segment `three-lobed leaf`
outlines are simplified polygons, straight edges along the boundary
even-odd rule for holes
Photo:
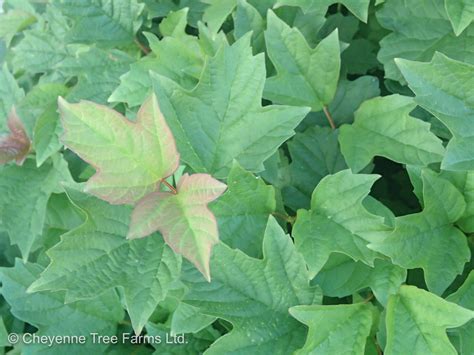
[[[97,196],[112,203],[135,203],[144,196],[156,190],[163,179],[171,175],[177,168],[179,164],[179,157],[173,137],[161,112],[155,95],[150,95],[141,107],[137,114],[137,119],[134,123],[112,109],[91,102],[83,101],[77,104],[71,104],[60,98],[58,102],[61,114],[62,124],[65,130],[62,140],[64,144],[97,169],[97,173],[87,183],[87,190]]]

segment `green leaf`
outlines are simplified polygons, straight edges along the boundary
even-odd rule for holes
[[[8,333],[3,321],[2,317],[0,317],[0,347],[2,347],[9,346],[10,344],[8,340]]]
[[[309,208],[310,202],[311,194],[318,183],[326,176],[347,168],[346,164],[339,148],[338,138],[338,132],[326,127],[313,126],[302,133],[297,133],[293,139],[288,142],[288,146],[291,158],[289,169],[291,180],[288,186],[283,189],[283,194],[288,205],[296,211],[299,208]],[[299,196],[299,200],[295,199],[294,196]]]
[[[175,192],[155,192],[146,196],[136,204],[132,217],[128,237],[132,239],[145,237],[158,230],[162,235],[165,241],[175,252],[182,255],[193,263],[209,282],[210,276],[209,261],[213,246],[219,241],[217,222],[214,215],[208,208],[207,204],[216,199],[226,190],[227,186],[206,174],[196,174],[192,175],[184,174],[179,181]]]
[[[474,78],[472,74],[474,70],[474,66],[466,63],[455,61],[437,52],[430,63],[421,63],[402,60],[397,60],[397,64],[408,82],[410,87],[416,93],[416,102],[434,115],[446,125],[453,135],[447,147],[447,151],[442,163],[442,168],[446,170],[474,170],[474,163],[473,147],[474,145],[474,126],[473,122],[474,108],[474,103],[472,99],[472,94],[474,86]]]
[[[42,94],[41,107],[37,107],[39,111],[44,110],[35,120],[36,121],[33,132],[33,145],[35,149],[37,165],[40,166],[53,154],[60,150],[62,144],[59,140],[59,135],[61,134],[62,130],[57,109],[57,100],[58,96],[63,96],[67,94],[68,90],[64,85],[50,83],[52,84],[44,84],[36,86],[34,90],[41,90]]]
[[[427,286],[432,291],[437,294],[441,294],[455,278],[459,274],[463,271],[464,265],[470,258],[470,253],[465,235],[452,224],[463,215],[466,205],[460,192],[447,180],[437,177],[436,174],[427,169],[422,172],[424,208],[422,212],[396,218],[395,230],[384,239],[370,243],[369,247],[390,257],[394,264],[408,269],[419,268],[423,269]]]
[[[306,342],[303,348],[299,349],[295,354],[342,354],[346,353],[363,354],[365,349],[366,341],[371,329],[372,321],[372,307],[368,304],[359,303],[350,305],[338,305],[328,306],[317,305],[297,306],[290,308],[290,314],[295,318],[309,327],[309,330]]]
[[[163,113],[166,117],[176,139],[182,160],[195,171],[209,173],[219,178],[227,176],[235,158],[244,169],[254,172],[263,171],[263,161],[273,154],[282,143],[294,134],[293,130],[309,110],[304,107],[272,106],[261,107],[261,95],[265,79],[264,58],[262,54],[253,57],[249,43],[250,37],[246,36],[230,46],[222,46],[215,56],[210,59],[205,67],[198,85],[192,90],[187,90],[164,76],[153,74],[154,87]]]
[[[237,40],[252,30],[252,46],[254,50],[253,53],[259,53],[265,50],[265,45],[264,33],[265,27],[265,21],[256,9],[245,0],[238,0],[236,10],[233,16],[234,28],[234,35]]]
[[[95,167],[98,172],[87,182],[87,191],[111,203],[134,203],[150,192],[156,191],[161,181],[172,174],[177,168],[179,164],[179,155],[176,149],[174,139],[161,112],[155,96],[151,94],[141,107],[138,113],[136,122],[132,122],[118,112],[92,102],[84,101],[77,104],[71,104],[60,98],[58,102],[61,115],[62,124],[65,131],[62,140],[66,146]]]
[[[355,122],[351,125],[341,126],[339,138],[341,149],[347,163],[354,172],[358,172],[368,165],[374,156],[381,156],[400,163],[425,166],[431,163],[441,161],[444,151],[441,141],[429,131],[429,124],[415,118],[409,115],[416,105],[412,98],[398,95],[374,98],[363,103],[355,114]]]
[[[0,167],[0,209],[0,220],[3,224],[2,227],[9,235],[11,243],[18,245],[24,260],[27,260],[29,254],[36,239],[42,234],[47,204],[50,195],[54,192],[62,192],[62,188],[59,184],[64,181],[70,181],[70,177],[66,162],[56,155],[53,159],[46,162],[40,168],[36,168],[34,160],[30,159],[26,160],[22,167],[14,165],[8,165]]]
[[[180,260],[164,243],[162,238],[157,233],[143,240],[127,241],[126,236],[132,210],[129,206],[114,206],[68,187],[67,191],[71,200],[86,218],[83,224],[63,235],[60,242],[47,252],[52,262],[37,280],[29,287],[28,292],[35,292],[47,290],[55,291],[66,290],[66,302],[74,302],[80,300],[86,302],[114,287],[121,287],[124,291],[124,301],[132,322],[135,332],[139,334],[160,301],[166,297],[170,284],[179,277]]]
[[[457,304],[474,312],[474,271],[470,271],[469,275],[462,286],[454,293],[448,296],[446,300]],[[460,354],[467,354],[474,349],[474,321],[472,320],[457,329],[451,331],[450,334],[454,333],[460,337]]]
[[[367,22],[368,15],[368,11],[370,0],[339,0],[341,1],[333,0],[277,0],[275,7],[286,5],[293,6],[297,6],[301,7],[305,11],[309,11],[310,9],[317,10],[320,12],[325,13],[327,12],[327,7],[335,3],[340,3],[344,5],[357,17],[363,22]]]
[[[18,103],[24,96],[24,91],[18,85],[13,76],[8,69],[5,63],[0,72],[0,132],[6,127],[7,118],[10,112],[14,105]]]
[[[121,45],[133,42],[134,36],[142,23],[140,16],[144,6],[135,0],[116,0],[112,2],[107,0],[86,0],[79,2],[72,0],[58,0],[57,5],[62,11],[62,12],[73,20],[73,27],[67,35],[68,39],[74,42],[95,43],[108,46]]]
[[[25,11],[13,9],[5,13],[0,14],[0,36],[5,42],[8,48],[11,41],[15,34],[23,30],[36,21],[36,17],[32,14]]]
[[[196,333],[213,323],[216,319],[215,317],[206,315],[201,313],[198,308],[182,302],[180,302],[178,306],[173,313],[171,323],[171,330],[174,334],[187,333]]]
[[[474,20],[474,4],[469,0],[445,0],[445,5],[447,13],[453,27],[455,33],[458,37]]]
[[[276,209],[275,192],[273,186],[268,186],[261,179],[246,171],[236,163],[235,163],[230,171],[227,181],[228,188],[225,194],[216,201],[210,204],[210,209],[217,219],[220,239],[230,247],[240,249],[248,255],[255,257],[261,256],[261,248],[263,235],[267,224],[268,218]]]
[[[117,328],[117,323],[123,319],[123,312],[117,295],[111,291],[91,300],[65,303],[64,293],[45,292],[30,294],[25,291],[29,285],[39,276],[43,269],[39,264],[24,264],[18,260],[13,268],[0,268],[0,278],[2,282],[2,295],[10,305],[12,313],[18,318],[38,328],[37,336],[77,336],[84,335],[87,339],[87,344],[61,344],[60,352],[79,354],[89,354],[97,351],[101,352],[106,349],[106,345],[93,343],[90,334],[95,332],[104,335],[114,335]],[[45,344],[36,343],[24,345],[23,351],[27,353],[37,353],[54,351]]]
[[[321,41],[315,49],[310,48],[304,37],[298,29],[289,27],[272,12],[268,12],[267,29],[265,33],[268,54],[277,71],[277,75],[266,80],[264,97],[276,103],[311,107],[313,111],[318,111],[331,102],[336,92],[340,66],[340,49],[337,30]]]
[[[215,53],[208,53],[205,44],[205,36],[201,33],[201,39],[186,34],[185,29],[182,25],[186,23],[188,8],[173,13],[160,24],[160,28],[165,37],[159,40],[152,33],[145,33],[152,52],[138,61],[131,64],[130,71],[121,76],[119,85],[108,99],[109,102],[125,102],[132,106],[140,105],[152,89],[152,83],[149,73],[151,71],[158,73],[175,81],[185,88],[191,88],[195,86],[199,79],[206,57]],[[181,24],[171,31],[166,29],[168,21],[174,20]],[[219,47],[226,41],[224,37],[218,35],[215,39],[215,46]],[[199,29],[204,30],[203,25]]]
[[[380,259],[376,259],[372,268],[361,262],[356,262],[346,256],[339,254],[333,254],[325,265],[315,278],[314,282],[322,288],[324,294],[328,296],[342,298],[353,294],[365,288],[370,287],[376,298],[381,304],[385,306],[390,295],[396,293],[400,286],[406,279],[407,274],[406,270],[393,264],[388,261]]]
[[[389,300],[386,317],[387,335],[387,343],[383,353],[388,355],[417,354],[453,355],[458,354],[446,335],[445,328],[454,328],[462,325],[474,317],[474,312],[442,299],[428,292],[412,286],[402,286],[397,295],[392,295]]]
[[[366,247],[366,239],[383,234],[388,230],[383,218],[369,213],[362,204],[363,199],[368,195],[373,184],[380,177],[376,175],[353,174],[347,169],[323,178],[314,191],[311,200],[311,211],[299,210],[293,232],[296,247],[304,256],[309,268],[312,279],[321,270],[331,254],[336,252],[344,254],[356,261],[360,260],[370,266],[374,266],[374,260],[378,255]]]
[[[221,243],[216,246],[211,260],[212,282],[208,283],[203,279],[189,273],[185,278],[185,283],[191,288],[183,301],[199,308],[203,313],[224,319],[232,323],[233,327],[231,332],[217,340],[207,351],[208,355],[225,353],[246,354],[277,354],[290,353],[303,345],[306,329],[289,315],[288,310],[291,306],[317,303],[321,303],[321,295],[318,289],[309,287],[309,278],[304,260],[296,251],[289,237],[285,235],[274,218],[270,216],[263,243],[264,260],[254,259]]]
[[[395,58],[402,58],[417,61],[430,61],[434,54],[438,51],[454,59],[474,64],[474,57],[472,53],[474,49],[474,31],[468,29],[458,36],[454,34],[444,6],[444,0],[387,0],[377,14],[377,18],[381,25],[393,32],[380,41],[381,48],[378,54],[379,61],[384,64],[386,78],[397,80],[405,84],[402,76],[394,61]],[[448,0],[453,3],[458,0]]]

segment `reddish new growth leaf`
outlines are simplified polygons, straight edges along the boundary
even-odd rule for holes
[[[176,252],[181,254],[189,260],[198,268],[208,281],[210,281],[210,271],[209,262],[212,248],[218,241],[218,229],[215,217],[206,205],[220,196],[226,189],[226,185],[216,180],[207,174],[195,174],[190,176],[186,174],[181,177],[177,187],[177,194],[166,192],[156,192],[149,195],[139,201],[133,213],[128,238],[132,239],[144,237],[156,231],[160,232],[166,242]]]
[[[11,133],[7,135],[0,137],[0,164],[4,164],[10,161],[15,160],[18,165],[22,165],[29,151],[30,151],[31,143],[27,135],[23,124],[13,108],[8,117],[8,127]]]
[[[157,190],[162,180],[171,175],[177,169],[179,162],[179,156],[174,138],[161,112],[155,95],[151,95],[143,104],[138,112],[136,122],[132,122],[119,113],[105,106],[82,100],[79,104],[70,104],[60,97],[58,101],[62,122],[65,132],[62,138],[63,143],[95,168],[97,172],[87,183],[87,191],[113,204],[133,204],[149,193]]]

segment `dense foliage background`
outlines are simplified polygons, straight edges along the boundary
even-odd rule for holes
[[[0,347],[11,353],[67,353],[278,354],[474,354],[474,278],[472,258],[474,216],[474,0],[80,0],[5,0],[0,18],[0,241]],[[139,194],[125,201],[119,193],[143,187],[145,178],[151,179],[145,190],[160,188],[167,197],[178,189],[171,204],[149,212],[131,214]],[[214,185],[212,198],[201,190],[188,199],[179,184],[185,174],[205,173]],[[21,334],[35,332],[44,336],[87,335],[87,344],[21,344]],[[155,146],[161,150],[160,167],[173,165],[166,186],[153,178]],[[165,242],[159,232],[138,240],[125,237],[165,229],[149,226],[159,220],[179,229]],[[153,335],[153,341],[122,342],[124,333]],[[91,333],[119,337],[118,345],[92,341]],[[156,98],[166,123],[150,105],[137,115],[140,105]],[[150,140],[144,120],[160,123],[161,130]],[[193,214],[205,214],[211,226],[202,231]],[[220,243],[206,236],[216,218]],[[93,166],[102,168],[102,186],[98,185]],[[136,123],[131,125],[105,107],[112,108]],[[167,124],[175,138],[178,158],[172,137],[162,133]],[[73,105],[87,99],[99,106]],[[9,333],[20,334],[20,342],[8,337]]]

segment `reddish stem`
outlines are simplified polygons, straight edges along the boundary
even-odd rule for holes
[[[336,128],[336,126],[332,117],[327,107],[328,106],[323,106],[323,110],[330,125],[333,130],[337,129]]]
[[[175,187],[174,187],[165,180],[163,178],[161,181],[164,185],[170,189],[173,194],[177,194],[177,191]]]
[[[140,42],[136,37],[134,40],[134,41],[144,54],[146,55],[150,53],[150,49],[145,46],[141,43]]]

